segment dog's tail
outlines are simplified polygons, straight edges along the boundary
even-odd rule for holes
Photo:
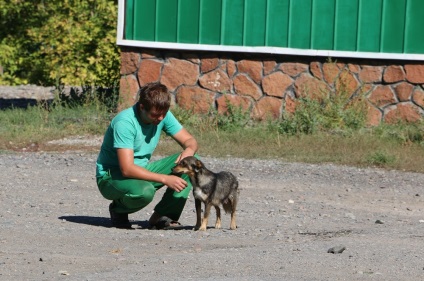
[[[222,205],[225,212],[227,214],[232,212],[233,208],[232,206],[233,206],[232,202],[230,198],[228,198]]]
[[[226,214],[235,212],[238,202],[239,189],[238,188],[238,182],[236,182],[232,190],[232,191],[226,199],[222,204],[224,210]]]

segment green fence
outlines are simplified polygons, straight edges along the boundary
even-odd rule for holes
[[[123,40],[223,46],[258,47],[267,47],[360,52],[411,54],[424,54],[424,38],[422,30],[424,26],[424,0],[122,0],[124,9]]]

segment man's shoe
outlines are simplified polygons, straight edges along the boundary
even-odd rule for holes
[[[128,218],[128,214],[126,213],[122,213],[122,214],[114,212],[112,209],[113,205],[113,203],[112,202],[109,206],[109,210],[111,219],[112,227],[119,228],[127,229],[131,229],[132,228]]]

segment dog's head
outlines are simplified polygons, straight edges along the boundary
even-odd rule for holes
[[[194,176],[194,174],[200,172],[198,171],[204,167],[204,166],[202,162],[196,158],[192,156],[190,156],[183,159],[173,168],[172,173],[177,175],[186,174],[190,176]]]

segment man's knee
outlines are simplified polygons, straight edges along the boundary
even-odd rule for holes
[[[145,186],[139,190],[135,193],[130,194],[126,194],[123,199],[123,203],[129,208],[134,209],[141,209],[148,205],[153,199],[156,191],[153,185],[148,185],[150,186]]]

